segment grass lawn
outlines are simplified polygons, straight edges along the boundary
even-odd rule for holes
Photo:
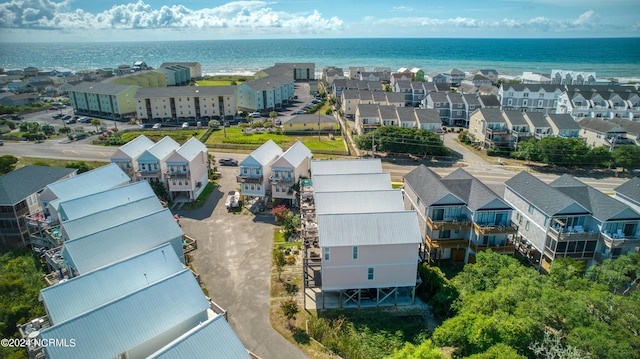
[[[39,158],[23,157],[19,157],[16,165],[16,169],[29,165],[49,166],[54,167],[64,168],[68,164],[74,162],[79,162],[76,160],[65,160],[59,159]],[[80,161],[87,164],[89,168],[94,169],[108,164],[111,162],[91,161]]]
[[[196,82],[199,86],[227,86],[231,85],[232,80],[201,80]]]
[[[254,78],[252,76],[234,75],[216,75],[214,76],[207,76],[202,80],[196,82],[198,86],[227,86],[234,82],[238,85]]]
[[[206,142],[207,145],[224,144],[239,144],[260,145],[269,140],[273,140],[276,143],[285,148],[291,146],[298,140],[302,142],[312,151],[319,151],[323,150],[330,151],[346,151],[341,136],[336,136],[332,141],[326,136],[322,136],[319,142],[317,136],[298,136],[279,135],[275,133],[267,133],[244,135],[240,127],[230,127],[226,129],[226,139],[223,130],[218,130],[214,131]]]
[[[155,142],[159,141],[161,139],[166,136],[169,136],[179,143],[183,143],[190,139],[193,136],[198,138],[204,134],[207,129],[205,128],[203,129],[175,130],[173,131],[134,131],[122,133],[122,139],[126,142],[130,141],[142,134]]]

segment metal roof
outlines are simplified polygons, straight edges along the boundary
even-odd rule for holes
[[[113,358],[132,349],[148,343],[153,339],[174,340],[175,326],[194,326],[207,319],[207,310],[209,304],[196,280],[188,268],[178,273],[104,305],[62,323],[40,331],[41,339],[65,339],[69,341],[72,337],[76,343],[75,347],[59,346],[48,346],[44,348],[47,358],[83,359],[88,358]],[[152,351],[160,348],[155,347],[137,349]],[[143,355],[152,354],[143,352]]]
[[[313,175],[338,174],[373,173],[382,173],[381,159],[374,159],[340,160],[311,160],[311,171]]]
[[[330,192],[316,192],[314,195],[314,200],[316,207],[316,214],[358,213],[373,212],[401,211],[404,210],[402,190],[392,189],[390,190],[382,190]]]
[[[108,209],[116,207],[145,198],[156,198],[155,194],[147,181],[140,181],[99,192],[73,199],[60,202],[58,208],[61,221],[70,220]]]
[[[206,97],[229,96],[235,96],[236,92],[237,86],[233,85],[227,86],[173,86],[149,88],[142,88],[137,91],[134,97],[136,99],[158,98],[177,97]]]
[[[171,154],[173,151],[177,150],[180,146],[177,142],[170,137],[166,136],[145,151],[143,153],[138,159],[139,162],[144,161],[161,161]]]
[[[40,292],[40,296],[44,303],[51,322],[56,325],[82,314],[111,301],[131,293],[181,271],[184,267],[170,244],[166,244],[127,259],[43,289]]]
[[[190,162],[195,158],[203,153],[205,154],[205,159],[208,154],[208,150],[206,146],[198,139],[192,136],[190,139],[177,149],[174,151],[187,161]],[[171,159],[166,162],[171,162]]]
[[[199,358],[224,359],[250,359],[249,354],[236,334],[222,315],[218,315],[205,321],[173,341],[148,357],[148,359],[168,359]]]
[[[277,157],[281,156],[283,152],[281,148],[272,140],[269,140],[255,150],[248,156],[254,160],[261,165],[264,166],[268,164]],[[244,161],[239,165],[242,166]]]
[[[150,147],[155,143],[144,135],[140,135],[131,141],[121,146],[114,154],[111,158],[112,160],[116,159],[120,159],[119,154],[121,153],[127,156],[125,159],[134,159],[140,155],[146,150]]]
[[[112,163],[67,179],[62,180],[48,185],[47,189],[52,192],[59,201],[63,201],[81,197],[111,188],[130,182],[130,177],[125,174],[116,164]]]
[[[177,256],[182,257],[181,242],[183,231],[176,222],[169,209],[164,209],[154,213],[92,234],[87,236],[64,242],[62,253],[63,257],[81,274],[88,272],[171,241],[180,241],[178,248],[174,247],[176,251],[180,250]]]
[[[307,158],[311,158],[312,154],[310,150],[300,141],[295,141],[297,142],[293,145],[282,154],[278,160],[283,159],[285,160],[295,168],[296,168]]]
[[[363,246],[370,245],[421,244],[422,238],[418,224],[417,213],[413,211],[390,211],[388,212],[366,213],[318,214],[317,217],[320,247]]]
[[[391,178],[389,173],[368,173],[362,174],[356,173],[354,174],[318,175],[313,175],[312,179],[314,192],[327,192],[373,190],[384,190],[391,189]]]
[[[0,177],[0,205],[12,206],[20,202],[30,196],[40,191],[48,185],[74,173],[78,169],[70,168],[61,168],[45,166],[37,166],[29,165],[15,170]]]
[[[61,223],[61,232],[65,235],[67,240],[72,240],[83,237],[120,224],[128,222],[146,215],[160,211],[164,208],[155,196],[145,198],[127,203],[116,207],[98,212],[91,213],[85,216],[67,221]]]
[[[75,92],[96,94],[103,95],[117,95],[131,88],[136,88],[140,89],[140,86],[128,85],[123,85],[107,83],[89,82],[82,82],[75,86],[74,86],[67,91],[71,92]]]

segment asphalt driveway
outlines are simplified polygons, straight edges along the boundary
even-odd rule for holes
[[[224,205],[227,193],[237,188],[236,177],[239,167],[219,167],[222,176],[219,182],[220,186],[213,192],[206,204],[202,208],[192,211],[179,210],[181,224],[185,233],[198,240],[198,249],[193,252],[194,268],[200,275],[202,280],[209,292],[209,296],[218,304],[228,311],[228,321],[248,350],[265,359],[276,358],[307,358],[303,352],[285,339],[271,327],[269,320],[271,260],[274,224],[272,215],[250,215],[228,213]]]

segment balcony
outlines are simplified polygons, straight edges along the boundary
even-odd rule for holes
[[[474,252],[486,251],[490,249],[494,252],[502,254],[511,254],[515,253],[516,245],[511,241],[507,240],[504,244],[497,244],[492,245],[488,244],[475,244],[474,242],[470,242],[470,246]]]
[[[161,175],[161,171],[159,170],[137,170],[136,173],[138,177],[160,177]]]
[[[506,128],[500,128],[494,129],[488,128],[486,129],[486,133],[489,137],[489,135],[497,135],[508,134],[509,132],[510,131]]]
[[[295,179],[294,177],[290,176],[282,177],[280,176],[276,176],[272,175],[269,179],[271,184],[293,184]]]
[[[434,230],[456,230],[467,229],[471,228],[471,222],[465,217],[461,217],[454,219],[439,220],[435,221],[430,217],[428,217],[427,222],[429,229]]]
[[[554,239],[558,241],[571,240],[579,240],[598,239],[600,235],[600,231],[587,231],[579,227],[574,228],[570,229],[566,229],[562,227],[557,228],[549,227],[548,235]]]
[[[604,242],[607,247],[612,248],[623,248],[636,247],[640,246],[640,237],[635,235],[626,235],[623,233],[619,233],[611,234],[602,232],[602,238]]]
[[[237,175],[236,178],[238,183],[254,183],[259,184],[263,182],[263,176],[256,177],[245,175]]]
[[[518,230],[518,226],[514,223],[510,221],[509,224],[503,225],[490,224],[482,223],[478,223],[474,221],[473,223],[474,231],[479,235],[504,234],[515,234]]]
[[[443,248],[442,249],[450,248],[461,249],[468,247],[470,241],[466,239],[457,238],[437,239],[431,239],[431,237],[427,235],[426,238],[426,242],[427,246],[430,250]]]
[[[168,178],[189,178],[190,176],[190,170],[186,170],[188,171],[167,171],[165,172],[165,176]]]

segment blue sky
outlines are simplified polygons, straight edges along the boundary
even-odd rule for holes
[[[595,37],[640,37],[640,0],[458,0],[453,2],[425,0],[389,1],[376,0],[356,1],[343,0],[225,1],[138,0],[119,2],[107,0],[12,0],[0,2],[0,42],[45,41],[101,41],[202,39],[311,38],[405,37],[518,38]]]

